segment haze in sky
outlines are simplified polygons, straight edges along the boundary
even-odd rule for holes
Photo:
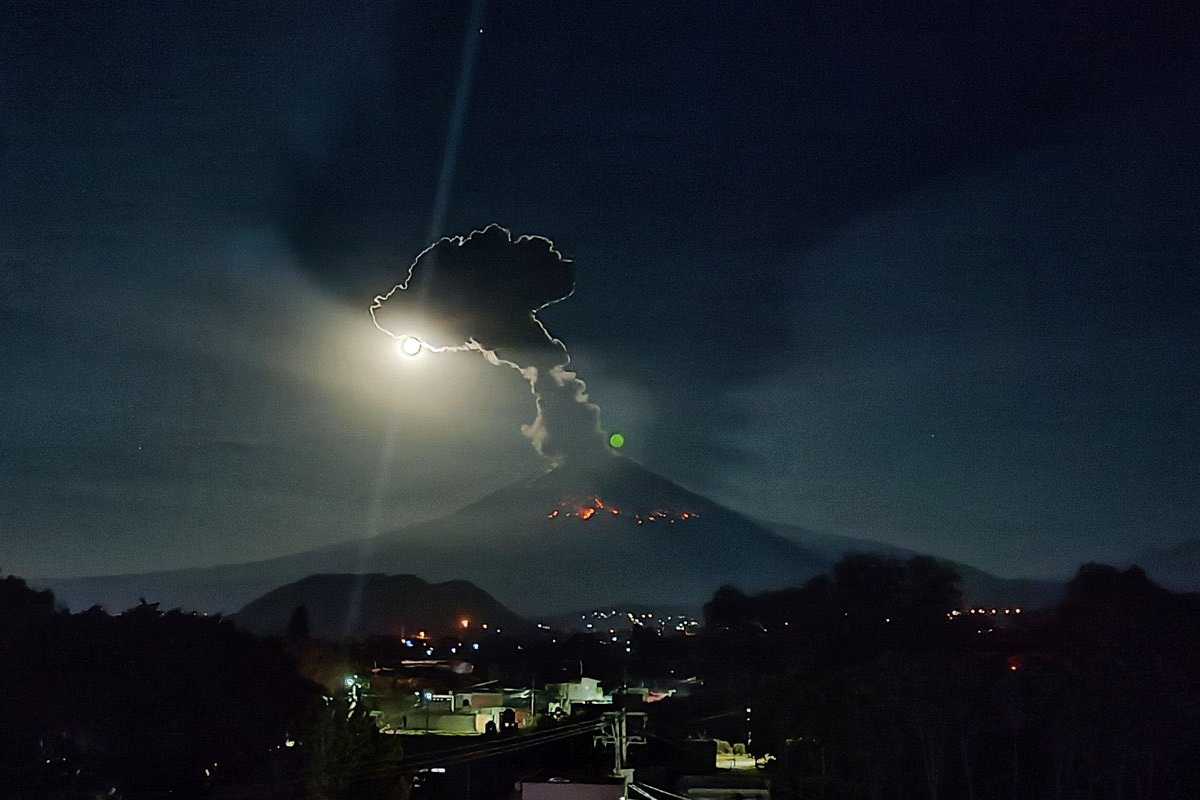
[[[468,4],[399,5],[289,4],[258,8],[219,2],[192,7],[98,4],[67,17],[30,5],[8,7],[0,49],[0,567],[24,575],[98,574],[237,561],[296,551],[440,514],[543,466],[519,428],[532,418],[527,383],[469,353],[443,354],[420,370],[406,369],[365,309],[432,239],[500,222],[520,233],[548,235],[577,268],[576,296],[542,315],[566,342],[631,458],[746,513],[834,533],[868,536],[1008,574],[1064,575],[1085,559],[1108,559],[1193,537],[1200,521],[1200,276],[1197,53],[1184,9],[1169,3],[1065,10],[1029,3],[860,11],[848,8],[749,9],[700,3],[621,10],[495,3],[476,27]],[[461,121],[451,181],[442,181],[453,120]],[[464,55],[475,63],[464,93]]]

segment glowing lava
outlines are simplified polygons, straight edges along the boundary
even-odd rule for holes
[[[588,521],[594,518],[598,512],[607,511],[611,517],[622,517],[622,510],[597,496],[592,496],[585,502],[577,505],[577,501],[565,500],[559,503],[559,508],[554,508],[547,513],[547,518],[553,520],[562,517],[577,517],[582,521]],[[659,508],[645,513],[634,513],[632,517],[635,524],[640,526],[646,523],[662,520],[672,525],[678,521],[685,522],[698,519],[700,514],[692,511],[667,510]]]

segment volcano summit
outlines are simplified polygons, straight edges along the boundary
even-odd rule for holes
[[[605,454],[593,459],[569,461],[534,478],[505,487],[451,514],[367,539],[346,542],[265,561],[149,574],[44,581],[73,609],[100,603],[114,610],[129,607],[142,596],[159,601],[165,606],[229,612],[271,589],[315,573],[412,573],[430,581],[471,580],[520,614],[544,614],[610,603],[615,599],[641,603],[699,606],[723,583],[751,591],[797,585],[828,567],[828,559],[780,536],[751,519],[681,487],[624,457]]]

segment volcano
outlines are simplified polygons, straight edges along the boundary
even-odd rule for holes
[[[682,487],[624,457],[605,455],[591,462],[571,463],[503,488],[448,515],[383,534],[262,561],[143,574],[41,580],[34,583],[54,591],[59,601],[76,610],[100,604],[113,612],[128,608],[145,598],[166,608],[231,613],[271,590],[315,574],[410,574],[431,582],[471,581],[516,613],[529,617],[548,616],[620,603],[654,607],[688,608],[695,614],[719,586],[730,583],[748,593],[797,585],[826,571],[846,552],[877,552],[906,558],[914,552],[879,542],[824,535],[786,525],[752,519]],[[963,577],[964,599],[996,605],[1008,603],[1033,607],[1053,604],[1061,593],[1060,583],[996,577],[964,564],[950,563]]]
[[[562,465],[529,480],[510,485],[448,515],[366,539],[350,541],[264,561],[145,574],[40,581],[75,610],[100,603],[112,611],[130,607],[142,596],[169,608],[232,612],[269,590],[316,573],[411,573],[429,581],[468,580],[488,590],[501,602],[521,614],[546,614],[611,603],[614,598],[640,603],[699,607],[722,584],[733,584],[748,592],[796,585],[827,568],[829,559],[777,534],[758,522],[683,488],[624,457],[605,455],[591,462]]]

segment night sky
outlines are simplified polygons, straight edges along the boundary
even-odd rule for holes
[[[628,455],[741,511],[830,533],[869,536],[1009,574],[1064,575],[1084,559],[1114,559],[1195,536],[1200,520],[1200,51],[1183,3],[1008,3],[780,5],[589,3],[238,3],[3,3],[0,39],[0,570],[33,576],[95,574],[230,562],[293,552],[439,514],[542,467],[518,428],[532,417],[528,385],[470,353],[444,354],[423,374],[401,364],[366,312],[431,239],[496,223],[551,238],[578,266],[577,294],[543,314],[568,345],[608,428],[625,431]],[[381,444],[395,426],[393,464],[381,480]]]

